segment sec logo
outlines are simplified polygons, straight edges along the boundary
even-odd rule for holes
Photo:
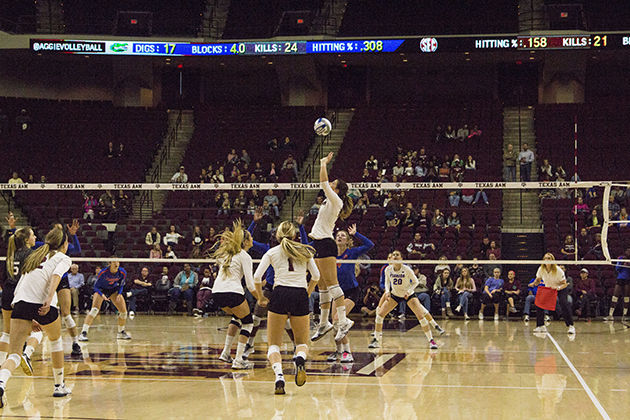
[[[420,50],[425,53],[432,53],[436,51],[438,47],[438,42],[436,38],[423,38],[420,42]]]

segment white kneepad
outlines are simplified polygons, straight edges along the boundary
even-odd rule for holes
[[[328,289],[319,292],[320,306],[323,304],[329,303],[332,301],[330,293]]]
[[[126,320],[128,316],[127,312],[119,312],[118,314],[118,318],[124,320]]]
[[[63,350],[63,346],[62,339],[60,336],[57,340],[53,341],[52,340],[50,344],[51,346],[51,352],[62,352]]]
[[[331,287],[330,286],[329,291],[331,300],[336,300],[339,298],[344,297],[344,295],[343,291],[340,286],[336,285],[335,285]]]
[[[65,323],[66,327],[66,328],[70,329],[76,327],[76,324],[72,316],[70,315],[66,315],[63,319]]]
[[[36,341],[37,339],[37,344],[41,343],[41,342],[43,338],[43,332],[41,331],[34,331],[36,332],[31,332],[30,337],[35,339]]]
[[[10,334],[5,332],[3,332],[0,337],[0,342],[5,343],[10,343]]]
[[[275,345],[270,345],[268,349],[268,355],[267,353],[268,358],[274,353],[280,353],[280,349],[279,346]]]
[[[93,317],[94,318],[98,315],[99,311],[99,309],[95,307],[92,307],[89,313],[89,315]]]
[[[421,318],[419,322],[421,326],[421,327],[425,327],[428,326],[429,322],[429,321],[425,319],[427,318]]]
[[[383,324],[384,318],[377,314],[376,313],[375,323],[378,324]]]

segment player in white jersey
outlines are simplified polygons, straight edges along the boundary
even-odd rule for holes
[[[0,407],[3,406],[3,398],[7,381],[16,367],[21,364],[22,345],[32,330],[32,320],[37,321],[49,337],[51,344],[54,384],[54,397],[62,397],[67,395],[71,392],[65,387],[63,367],[64,357],[61,335],[61,325],[57,303],[56,289],[64,273],[70,269],[71,259],[65,255],[68,245],[68,239],[63,230],[55,228],[46,235],[45,244],[29,255],[21,268],[22,275],[15,289],[13,302],[13,310],[11,316],[11,328],[9,348],[9,356],[0,368]]]
[[[296,372],[295,381],[296,385],[301,386],[306,382],[305,362],[308,354],[309,324],[309,297],[317,284],[320,274],[313,258],[315,251],[313,247],[296,242],[297,230],[294,224],[285,220],[279,226],[276,232],[276,237],[280,245],[274,247],[265,253],[254,275],[254,279],[258,295],[262,296],[262,279],[270,264],[274,270],[274,285],[268,308],[267,334],[268,338],[268,359],[276,376],[275,387],[275,394],[285,394],[285,383],[282,368],[282,361],[280,350],[285,323],[289,318],[292,327],[296,346],[294,359]],[[311,275],[311,280],[307,282],[307,270]],[[262,297],[263,303],[266,298]]]
[[[346,317],[345,296],[338,283],[336,262],[337,254],[337,247],[333,233],[336,221],[340,216],[343,220],[350,215],[353,206],[352,201],[347,195],[348,189],[347,183],[340,179],[329,182],[326,165],[332,160],[333,154],[332,152],[320,160],[320,183],[326,197],[319,210],[309,237],[313,239],[312,245],[315,250],[315,262],[321,275],[319,286],[320,309],[321,311],[320,322],[316,332],[311,339],[315,341],[320,339],[333,328],[333,324],[329,321],[331,303],[334,302],[338,318],[338,324],[339,328],[335,337],[335,341],[339,341],[344,338],[354,323]]]
[[[212,289],[213,298],[216,304],[225,312],[233,315],[227,332],[225,347],[219,358],[221,360],[232,364],[232,369],[251,369],[254,365],[244,360],[243,355],[247,341],[253,328],[253,320],[241,281],[244,276],[247,287],[258,301],[260,298],[254,286],[252,257],[246,252],[252,245],[252,238],[248,231],[243,229],[240,221],[235,221],[231,231],[227,230],[221,234],[220,245],[213,255],[220,267],[218,274]],[[229,353],[233,340],[240,327],[240,335],[237,345],[236,357],[232,360]]]
[[[385,291],[384,295],[386,300],[377,310],[374,336],[371,343],[369,344],[369,348],[380,348],[382,337],[383,320],[387,314],[397,306],[401,301],[405,300],[408,306],[415,314],[429,342],[431,349],[437,349],[437,345],[434,340],[431,332],[430,325],[435,322],[432,316],[420,302],[414,291],[419,282],[413,271],[409,266],[394,262],[385,268]],[[392,253],[392,259],[396,261],[402,260],[402,256],[400,251],[397,250]]]

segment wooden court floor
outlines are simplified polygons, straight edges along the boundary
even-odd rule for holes
[[[115,342],[115,317],[102,315],[90,331],[90,341],[82,344],[85,360],[66,359],[66,382],[73,390],[72,396],[61,399],[52,398],[52,373],[47,339],[33,357],[35,376],[25,378],[19,369],[7,385],[7,406],[0,411],[0,418],[137,419],[402,419],[630,419],[630,332],[620,323],[609,324],[598,322],[577,324],[577,337],[570,341],[563,323],[555,322],[549,326],[550,336],[541,339],[533,335],[534,322],[527,326],[519,321],[442,321],[447,335],[436,337],[440,350],[430,351],[417,321],[388,322],[380,351],[370,351],[367,346],[373,322],[359,318],[350,334],[355,361],[352,365],[326,363],[325,358],[333,348],[332,337],[326,337],[313,346],[306,385],[298,389],[294,384],[290,356],[286,355],[287,396],[273,396],[273,372],[267,367],[264,329],[259,334],[256,351],[249,360],[255,361],[255,369],[248,371],[234,371],[216,358],[223,344],[227,318],[214,317],[198,320],[182,316],[139,316],[128,322],[128,330],[134,337],[130,342]],[[288,340],[283,350],[291,350]]]

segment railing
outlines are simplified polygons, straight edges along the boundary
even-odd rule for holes
[[[11,211],[12,207],[12,202],[10,194],[12,194],[8,191],[0,191],[0,196],[2,199],[2,200],[6,202],[8,211]]]
[[[175,124],[168,133],[165,141],[160,151],[156,166],[149,170],[148,176],[151,183],[158,183],[162,175],[163,167],[169,161],[171,148],[178,142],[178,134],[182,119],[182,110],[179,108],[177,118]],[[154,210],[153,191],[142,191],[139,198],[140,218],[142,221],[143,217],[143,210],[145,206],[149,206],[152,214]]]

